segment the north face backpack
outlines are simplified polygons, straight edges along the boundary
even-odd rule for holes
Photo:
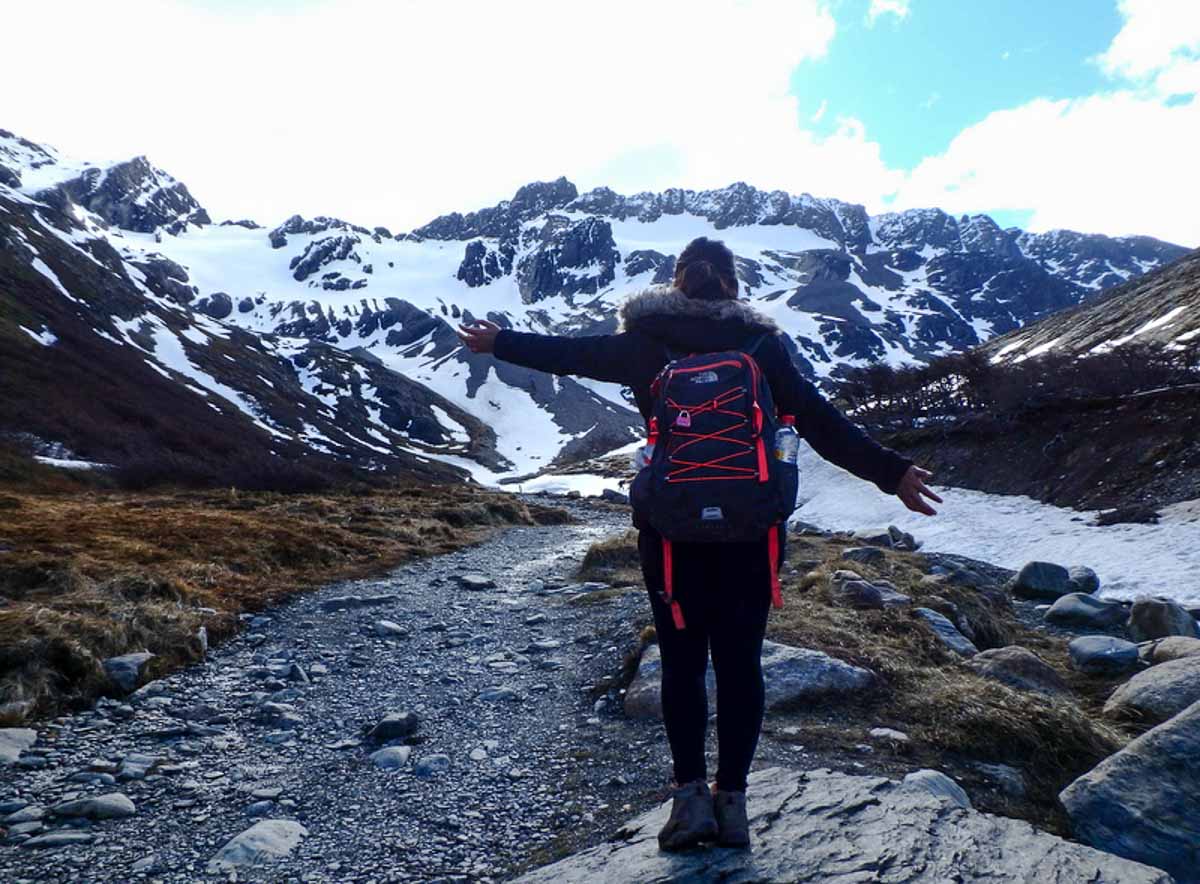
[[[665,596],[678,628],[683,628],[682,611],[672,594],[673,542],[735,542],[768,539],[773,601],[777,608],[782,602],[778,581],[779,530],[794,508],[797,490],[797,465],[776,458],[774,448],[779,422],[769,385],[752,354],[767,336],[761,335],[742,349],[682,356],[666,364],[650,388],[655,402],[648,428],[653,453],[647,466],[640,470],[629,491],[636,525],[653,527],[663,538]]]

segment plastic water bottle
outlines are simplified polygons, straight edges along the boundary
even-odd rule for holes
[[[651,442],[635,450],[633,461],[633,467],[636,473],[649,465],[653,456],[655,444]]]
[[[797,464],[800,438],[795,427],[795,418],[790,415],[786,415],[781,418],[780,424],[775,435],[775,458],[784,463]]]

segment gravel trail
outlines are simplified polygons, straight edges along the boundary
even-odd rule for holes
[[[0,768],[0,816],[10,836],[0,847],[0,880],[49,882],[230,880],[393,881],[500,880],[567,847],[594,842],[628,816],[660,800],[670,767],[662,728],[622,718],[616,685],[623,657],[634,644],[634,623],[649,620],[640,591],[591,604],[572,603],[584,590],[570,579],[590,542],[625,529],[628,516],[620,511],[568,503],[583,520],[577,525],[511,529],[475,547],[408,565],[383,578],[328,586],[256,617],[239,637],[212,653],[208,661],[155,683],[127,701],[102,701],[94,710],[37,725],[38,740],[16,765]],[[209,865],[229,840],[264,820],[258,844],[222,855],[233,862],[275,848],[284,855],[265,865]],[[134,803],[132,815],[115,799],[71,812],[114,817],[98,819],[47,812],[61,802],[120,792]],[[414,713],[419,724],[410,736],[411,717],[396,720],[392,739],[372,740],[367,732],[389,713]]]

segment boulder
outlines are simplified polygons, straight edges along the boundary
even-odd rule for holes
[[[1153,664],[1159,664],[1187,657],[1200,656],[1200,638],[1181,636],[1169,636],[1162,639],[1155,640],[1139,647],[1142,658],[1147,662]]]
[[[942,772],[930,769],[923,769],[907,774],[903,779],[903,785],[909,788],[920,789],[962,808],[967,809],[972,807],[969,797],[959,784],[950,777]]]
[[[867,546],[869,547],[855,547],[844,550],[841,556],[842,560],[858,563],[872,565],[878,565],[883,563],[885,559],[885,555],[883,551],[876,547]]]
[[[833,603],[839,606],[863,610],[872,609],[880,610],[884,607],[883,596],[880,590],[869,582],[862,580],[850,580],[832,583],[830,592]]]
[[[1193,637],[1197,636],[1196,621],[1186,609],[1170,600],[1157,598],[1142,598],[1135,601],[1131,610],[1128,626],[1129,637],[1136,643],[1175,635]]]
[[[103,661],[103,668],[110,681],[125,693],[132,693],[138,686],[143,668],[155,655],[147,652],[138,652],[110,658]]]
[[[766,641],[763,645],[762,661],[765,689],[765,699],[768,709],[779,708],[803,701],[851,694],[867,690],[874,684],[875,676],[868,670],[857,667],[820,652]],[[658,645],[651,645],[644,651],[636,676],[626,692],[624,707],[626,714],[633,718],[661,718],[661,659]],[[706,679],[710,708],[715,708],[716,689],[714,672],[710,665]]]
[[[914,614],[928,624],[932,629],[937,638],[951,650],[960,655],[966,657],[974,656],[978,651],[977,647],[961,633],[950,620],[938,612],[924,607],[914,609]]]
[[[396,746],[384,748],[373,753],[368,757],[374,765],[385,770],[393,770],[403,768],[407,765],[413,751],[410,746]]]
[[[213,856],[208,865],[208,874],[222,874],[235,871],[240,868],[264,865],[287,857],[308,833],[307,829],[299,823],[291,820],[273,819],[260,821],[230,840]]]
[[[1159,723],[1165,721],[1200,699],[1200,657],[1187,657],[1159,664],[1136,675],[1112,693],[1104,707],[1104,713],[1112,717],[1133,718],[1152,723]]]
[[[1013,593],[1021,598],[1042,599],[1054,599],[1075,591],[1076,587],[1071,580],[1071,576],[1067,568],[1053,563],[1033,561],[1024,565],[1017,574],[1012,585]]]
[[[1070,784],[1059,796],[1077,837],[1098,848],[1123,857],[1157,866],[1175,875],[1180,882],[1200,880],[1200,816],[1195,805],[1200,786],[1200,705],[1197,701],[1165,723],[1150,730]]]
[[[34,730],[25,728],[0,728],[0,766],[11,764],[17,761],[23,751],[32,747],[36,741],[38,735]]]
[[[1128,617],[1128,610],[1119,602],[1101,599],[1081,592],[1076,592],[1059,597],[1045,613],[1044,618],[1047,622],[1057,626],[1091,629],[1107,629],[1124,623]]]
[[[1129,641],[1109,636],[1095,635],[1079,637],[1071,641],[1068,647],[1069,658],[1074,669],[1087,674],[1108,676],[1124,673],[1136,668],[1139,664],[1138,646]]]
[[[980,676],[998,681],[1018,690],[1034,691],[1047,694],[1067,693],[1068,687],[1059,674],[1048,664],[1028,649],[1016,645],[1001,648],[986,650],[977,654],[966,664]]]
[[[1091,594],[1097,592],[1100,587],[1100,579],[1094,570],[1085,566],[1074,566],[1068,569],[1069,577],[1079,593]]]
[[[466,590],[482,590],[496,587],[495,581],[483,574],[464,574],[457,576],[456,579],[460,587]]]
[[[914,881],[1003,884],[1019,882],[1169,884],[1170,878],[1159,870],[1039,831],[1026,822],[976,812],[921,788],[873,776],[855,776],[823,770],[805,772],[773,767],[750,774],[748,807],[752,850],[709,849],[676,854],[660,852],[655,834],[669,816],[669,802],[629,822],[607,841],[517,879],[525,884],[622,884],[629,881],[678,882]]]
[[[392,740],[403,739],[413,735],[419,726],[419,718],[415,713],[408,711],[394,713],[389,713],[374,726],[369,733],[369,739],[378,743],[384,743]]]
[[[136,806],[124,793],[111,793],[103,795],[64,802],[53,806],[52,810],[55,815],[62,817],[79,817],[96,820],[133,816],[136,812]]]

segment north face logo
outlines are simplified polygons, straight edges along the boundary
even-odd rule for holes
[[[708,521],[723,520],[724,516],[722,510],[719,506],[713,506],[711,507],[704,507],[701,511],[701,520]]]

